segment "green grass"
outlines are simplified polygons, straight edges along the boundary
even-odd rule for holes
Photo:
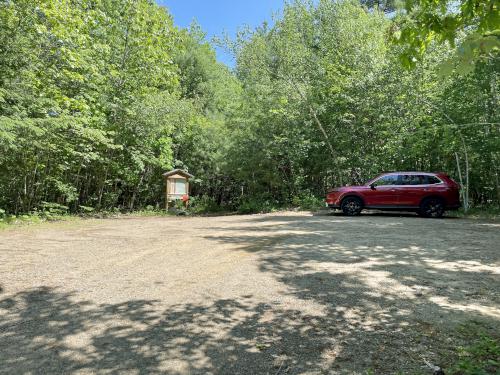
[[[476,219],[495,220],[495,221],[500,220],[500,207],[491,206],[489,207],[483,207],[479,206],[479,207],[470,208],[466,214],[463,209],[463,208],[457,211],[451,211],[447,213],[447,216],[456,217],[468,218],[472,219]]]
[[[48,217],[44,217],[37,215],[21,215],[17,216],[8,216],[0,219],[0,230],[3,230],[21,226],[37,225],[43,223],[57,221],[65,221],[74,220],[78,218],[77,216],[63,215],[56,215]]]
[[[453,366],[450,372],[451,374],[464,375],[475,375],[500,374],[500,345],[499,341],[487,335],[483,335],[475,342],[470,346],[458,348],[458,353],[459,359],[454,367]]]
[[[458,346],[455,351],[455,359],[452,364],[447,373],[454,375],[477,375],[500,374],[500,338],[497,336],[493,336],[494,333],[486,331],[481,325],[471,322],[460,327],[460,332],[467,341],[467,345]]]
[[[441,331],[437,330],[434,335],[438,365],[443,369],[446,375],[473,375],[500,374],[500,337],[497,323],[488,322],[479,320],[472,319],[461,323],[451,330],[445,331]]]

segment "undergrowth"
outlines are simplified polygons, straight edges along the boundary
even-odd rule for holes
[[[447,212],[446,216],[453,217],[458,217],[474,219],[500,220],[500,206],[477,206],[468,209],[467,214],[463,208],[456,211]]]
[[[459,331],[463,338],[466,340],[467,344],[456,347],[454,355],[454,359],[447,373],[454,375],[479,375],[500,374],[500,338],[492,332],[487,331],[485,328],[478,324],[470,323],[460,326]]]
[[[266,197],[253,198],[249,197],[242,197],[235,201],[220,205],[213,199],[207,196],[192,197],[188,209],[180,201],[171,206],[171,210],[168,212],[160,206],[147,206],[139,210],[131,211],[120,208],[116,208],[109,210],[97,210],[91,207],[79,206],[76,211],[70,211],[69,207],[56,203],[44,202],[40,208],[27,214],[12,215],[0,208],[0,229],[10,227],[14,225],[27,225],[50,221],[68,220],[72,218],[106,218],[124,215],[151,216],[169,216],[181,214],[196,215],[233,213],[246,214],[267,213],[295,209],[309,211],[317,211],[324,207],[323,199],[309,193],[305,193],[293,197],[290,201],[284,202]],[[447,216],[475,219],[500,220],[500,207],[476,207],[471,209],[465,214],[463,210],[447,212]]]

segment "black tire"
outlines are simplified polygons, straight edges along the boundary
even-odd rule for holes
[[[341,208],[345,215],[350,216],[359,216],[363,208],[363,204],[360,198],[356,197],[347,197],[343,199],[341,204]]]
[[[419,213],[420,216],[428,218],[440,218],[444,215],[445,209],[445,204],[443,200],[439,198],[431,198],[433,197],[423,200],[420,206]]]

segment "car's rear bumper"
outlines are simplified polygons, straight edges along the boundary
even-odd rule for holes
[[[463,206],[459,203],[460,204],[448,205],[446,206],[446,210],[457,210]]]

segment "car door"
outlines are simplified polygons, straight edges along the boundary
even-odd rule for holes
[[[380,207],[393,206],[398,205],[399,200],[397,187],[398,181],[398,174],[393,174],[391,175],[385,175],[379,178],[372,183],[373,188],[365,193],[365,200],[366,206]]]
[[[427,177],[423,175],[407,174],[400,175],[401,176],[398,188],[399,194],[399,205],[407,207],[418,207],[422,198],[425,193],[424,188],[427,181]]]

